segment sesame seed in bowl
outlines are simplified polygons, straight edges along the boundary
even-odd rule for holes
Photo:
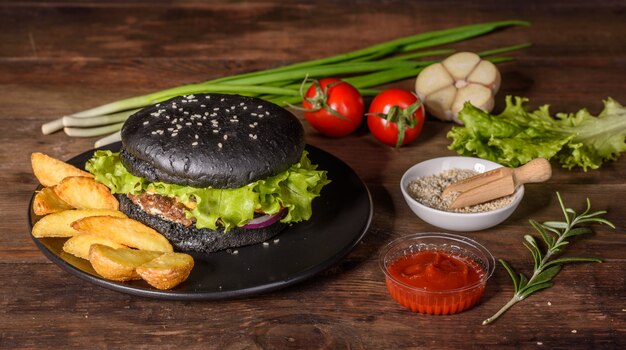
[[[486,229],[499,224],[508,218],[515,210],[520,203],[524,195],[524,186],[520,186],[509,198],[503,198],[474,207],[455,209],[446,208],[453,198],[446,199],[442,198],[443,189],[453,182],[477,173],[481,173],[502,167],[500,164],[479,158],[467,157],[440,157],[421,162],[408,169],[404,174],[400,182],[401,191],[406,202],[411,210],[422,220],[432,225],[443,229],[455,231],[474,231]]]

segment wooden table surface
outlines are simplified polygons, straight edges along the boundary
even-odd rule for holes
[[[499,227],[463,234],[484,244],[495,255],[528,274],[531,258],[522,244],[524,234],[534,232],[527,221],[561,219],[555,192],[560,191],[568,205],[582,210],[586,196],[618,229],[596,226],[590,237],[576,242],[568,253],[603,258],[604,264],[568,265],[556,279],[554,287],[531,296],[490,326],[480,325],[512,296],[512,283],[502,266],[498,266],[479,305],[465,313],[449,316],[426,316],[405,311],[388,296],[377,260],[379,249],[392,239],[417,232],[442,231],[413,216],[399,190],[399,178],[412,164],[435,157],[455,155],[447,147],[446,133],[453,125],[429,119],[418,141],[397,151],[375,141],[364,129],[344,139],[325,139],[305,124],[307,141],[339,157],[353,168],[367,184],[374,202],[373,222],[362,243],[337,265],[302,283],[275,292],[237,300],[195,302],[155,300],[127,295],[96,286],[69,274],[51,262],[32,243],[27,222],[28,204],[37,183],[30,169],[29,154],[37,150],[66,160],[92,147],[94,139],[69,138],[62,133],[45,136],[40,133],[40,124],[67,114],[115,100],[187,83],[337,54],[406,35],[467,24],[506,19],[530,20],[533,26],[508,29],[449,47],[474,51],[532,41],[533,47],[512,54],[517,60],[500,65],[503,81],[495,109],[500,111],[507,93],[529,97],[532,108],[549,102],[553,111],[573,112],[584,107],[597,114],[608,95],[626,104],[626,22],[624,1],[522,1],[515,3],[496,1],[355,1],[261,2],[146,1],[3,1],[0,5],[0,205],[3,220],[0,236],[0,348],[209,348],[477,348],[626,348],[626,205],[626,161],[624,157],[592,171],[561,169],[555,162],[553,178],[547,183],[527,186],[525,198],[515,213]],[[411,89],[412,79],[392,85]]]

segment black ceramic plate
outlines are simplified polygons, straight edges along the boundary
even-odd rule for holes
[[[310,220],[290,226],[266,243],[237,248],[237,255],[230,251],[194,255],[195,265],[188,279],[172,290],[162,291],[153,288],[143,281],[116,282],[103,279],[94,271],[89,262],[66,253],[62,249],[65,238],[32,238],[39,249],[51,260],[70,273],[95,284],[118,291],[135,295],[165,299],[192,300],[224,299],[249,296],[289,286],[311,277],[338,262],[354,248],[366,233],[372,217],[372,204],[368,189],[352,169],[339,159],[324,151],[307,145],[310,159],[319,169],[328,171],[328,176],[332,182],[323,189],[321,196],[313,200],[313,215]],[[95,150],[91,150],[71,159],[70,163],[82,168]],[[32,212],[32,199],[29,211],[31,227],[39,218]],[[106,147],[118,151],[120,143]]]

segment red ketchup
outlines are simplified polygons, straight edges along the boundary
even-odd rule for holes
[[[432,250],[434,251],[421,251],[405,255],[392,262],[388,267],[387,287],[393,298],[402,305],[416,312],[439,315],[458,313],[471,307],[478,301],[485,289],[484,270],[478,263],[466,257],[453,255],[448,252]]]

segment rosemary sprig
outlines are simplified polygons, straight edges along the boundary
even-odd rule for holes
[[[587,197],[587,209],[579,215],[572,208],[566,208],[558,191],[557,197],[566,221],[549,221],[542,223],[530,219],[530,224],[538,231],[547,248],[544,254],[533,236],[525,234],[523,243],[531,253],[534,263],[533,275],[529,279],[522,273],[517,274],[505,260],[498,259],[507,271],[512,279],[515,292],[510,301],[491,317],[483,321],[483,325],[493,322],[514,305],[536,292],[553,286],[552,279],[559,273],[564,264],[578,262],[603,262],[599,259],[583,257],[567,257],[552,259],[569,244],[568,238],[591,233],[591,229],[587,227],[576,227],[581,224],[592,223],[606,224],[615,230],[614,224],[599,216],[606,213],[606,211],[591,212],[591,202]]]

